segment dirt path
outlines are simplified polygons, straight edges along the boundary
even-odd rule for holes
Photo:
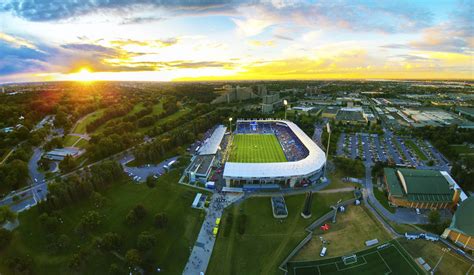
[[[356,188],[352,187],[343,187],[345,188],[333,189],[317,191],[316,193],[334,193],[349,192],[354,190]]]

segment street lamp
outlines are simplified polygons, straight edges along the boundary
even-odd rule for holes
[[[285,110],[285,121],[287,118],[287,107],[288,103],[286,99],[284,99],[283,102]]]
[[[328,163],[329,147],[330,143],[331,131],[329,122],[326,124],[327,128],[328,136],[328,140],[326,152],[326,162],[324,168],[324,177],[327,178],[326,175],[326,171]]]
[[[232,124],[231,124],[233,119],[231,116],[229,119],[229,123],[230,133],[232,133]]]

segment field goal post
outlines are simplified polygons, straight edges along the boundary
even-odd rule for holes
[[[355,254],[351,255],[343,256],[341,258],[343,262],[345,265],[349,265],[352,264],[357,263],[357,255]]]

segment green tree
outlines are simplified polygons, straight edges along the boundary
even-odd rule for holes
[[[72,156],[68,155],[59,163],[59,168],[64,172],[69,172],[73,170],[77,165],[76,161]]]
[[[430,211],[430,212],[428,216],[429,222],[433,225],[438,225],[440,222],[440,214],[438,210],[434,210]]]
[[[146,179],[146,184],[148,187],[153,188],[156,186],[155,180],[153,176],[154,175],[148,175]]]
[[[10,209],[8,206],[0,206],[0,225],[8,221],[12,222],[16,219],[17,215],[12,211]]]
[[[7,230],[3,228],[0,228],[0,251],[6,247],[10,242],[13,236],[12,232]]]
[[[138,250],[136,249],[131,249],[127,251],[125,257],[126,262],[129,267],[134,267],[138,266],[142,263],[142,259],[140,254]]]
[[[150,249],[156,245],[157,240],[155,236],[151,233],[147,231],[144,231],[140,233],[137,240],[137,246],[139,250],[145,251]]]
[[[164,213],[159,213],[155,215],[154,220],[154,225],[159,229],[165,228],[168,222],[168,218],[166,214]]]

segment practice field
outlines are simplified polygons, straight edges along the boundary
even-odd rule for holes
[[[406,275],[423,274],[416,264],[396,242],[392,242],[357,253],[357,261],[349,264],[345,264],[341,257],[332,258],[326,260],[298,262],[289,262],[287,266],[289,275],[304,275],[335,274],[348,274],[352,275],[365,274],[402,274]]]
[[[276,136],[268,134],[238,134],[233,136],[233,141],[228,161],[232,162],[253,163],[285,162],[287,161],[283,151]]]

